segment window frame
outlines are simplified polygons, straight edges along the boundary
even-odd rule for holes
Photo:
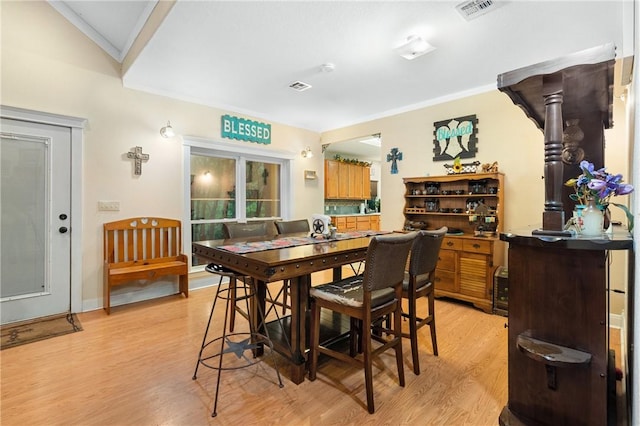
[[[237,164],[236,171],[236,183],[237,189],[242,182],[243,188],[236,191],[236,218],[228,219],[208,220],[204,223],[243,222],[255,220],[246,218],[246,161],[258,161],[279,164],[281,172],[280,183],[281,204],[280,209],[281,216],[272,218],[289,217],[293,198],[292,175],[293,163],[295,153],[251,144],[231,143],[214,140],[185,136],[183,140],[183,180],[184,186],[183,231],[184,252],[189,258],[189,265],[192,265],[191,252],[191,233],[193,222],[202,223],[199,219],[195,221],[191,219],[191,213],[190,162],[192,154],[235,159]],[[203,271],[204,265],[190,267],[190,272]]]

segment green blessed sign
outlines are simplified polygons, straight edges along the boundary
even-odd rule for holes
[[[265,144],[271,144],[271,125],[238,117],[227,115],[223,115],[221,125],[221,136],[225,138],[241,140]]]

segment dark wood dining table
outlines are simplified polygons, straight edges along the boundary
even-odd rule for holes
[[[216,263],[253,278],[257,283],[257,301],[264,311],[268,283],[290,279],[291,306],[290,314],[281,319],[281,324],[267,323],[274,348],[290,362],[291,381],[298,384],[303,382],[306,369],[308,342],[307,343],[308,327],[308,299],[312,273],[333,268],[333,279],[340,279],[342,266],[363,261],[372,236],[368,236],[337,240],[325,240],[311,244],[243,253],[237,253],[220,248],[236,243],[268,241],[295,236],[308,236],[308,234],[286,234],[256,238],[252,238],[200,241],[192,243],[192,254],[208,262]],[[336,335],[348,331],[348,322],[332,328]]]

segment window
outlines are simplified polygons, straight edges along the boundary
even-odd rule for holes
[[[285,216],[290,196],[289,179],[284,178],[290,169],[289,162],[293,155],[289,153],[279,153],[256,148],[250,151],[236,152],[243,147],[233,146],[234,152],[225,144],[216,143],[214,148],[205,148],[201,146],[186,146],[184,158],[189,160],[185,167],[188,174],[189,190],[184,192],[188,198],[188,210],[190,214],[190,235],[185,235],[185,245],[195,241],[210,240],[223,238],[223,223],[230,222],[263,221],[273,221]],[[203,268],[198,259],[192,258],[192,265],[195,270]]]

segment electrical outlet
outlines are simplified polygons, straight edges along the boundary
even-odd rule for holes
[[[101,211],[119,211],[120,209],[120,202],[118,201],[99,201],[98,204],[98,210]]]

